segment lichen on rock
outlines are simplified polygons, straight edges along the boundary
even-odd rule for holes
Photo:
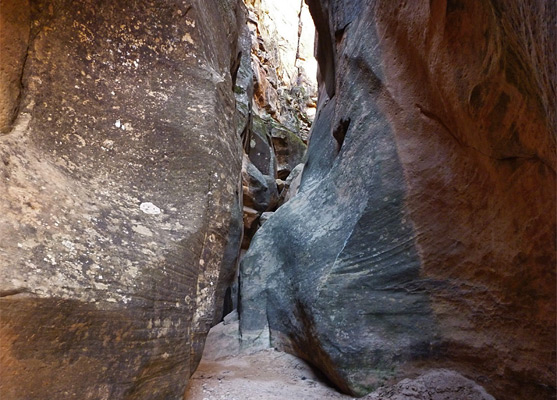
[[[19,49],[21,15],[28,13],[29,40],[15,125],[0,139],[1,166],[0,235],[3,241],[0,253],[1,365],[0,391],[5,399],[85,398],[98,399],[182,399],[185,387],[201,356],[204,340],[209,328],[221,318],[224,292],[233,279],[241,235],[241,215],[238,185],[241,169],[241,143],[236,131],[233,70],[240,28],[246,23],[243,4],[237,0],[174,2],[164,0],[108,3],[38,0],[12,7],[2,1],[2,56],[6,55],[4,38],[11,37]],[[1,83],[11,85],[14,77],[0,74]],[[3,127],[6,108],[1,109]]]

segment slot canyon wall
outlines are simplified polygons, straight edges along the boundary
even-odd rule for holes
[[[179,399],[199,361],[207,332],[227,311],[239,307],[242,347],[275,346],[307,359],[344,392],[356,395],[440,368],[453,370],[475,381],[497,398],[544,399],[555,397],[555,164],[555,4],[550,1],[505,2],[346,0],[235,0],[139,1],[0,0],[0,238],[0,391],[5,399]],[[318,86],[314,80],[312,12],[317,31]],[[236,265],[239,253],[246,251],[237,288]]]
[[[248,20],[242,40],[243,48],[236,86],[237,101],[241,135],[243,140],[246,157],[244,164],[244,223],[245,231],[243,248],[248,249],[251,238],[260,225],[260,216],[266,212],[272,212],[283,202],[289,187],[288,176],[304,159],[307,137],[315,110],[317,95],[316,69],[317,64],[313,54],[314,35],[315,29],[307,5],[299,0],[290,0],[279,3],[272,0],[247,0]]]
[[[295,177],[299,182],[308,133],[317,102],[316,61],[313,57],[314,28],[308,7],[302,1],[292,0],[279,7],[272,0],[115,3],[1,0],[0,50],[4,61],[0,66],[0,144],[3,165],[0,233],[4,239],[0,253],[0,369],[0,390],[6,398],[114,398],[139,399],[180,398],[200,359],[207,331],[237,304],[237,258],[267,217],[295,193]]]
[[[223,293],[232,281],[242,233],[241,186],[242,145],[236,129],[233,77],[237,70],[239,33],[244,29],[246,16],[243,4],[237,0],[137,1],[1,0],[1,8],[0,135],[0,236],[2,240],[0,252],[0,392],[3,399],[181,399],[189,378],[200,359],[206,332],[221,318]]]
[[[319,67],[319,102],[298,195],[276,211],[255,236],[241,266],[240,321],[243,346],[278,346],[308,360],[345,392],[361,396],[379,386],[435,368],[453,369],[476,381],[497,398],[540,399],[555,398],[555,236],[556,232],[555,117],[555,3],[551,1],[458,1],[307,0],[319,35],[316,50]]]
[[[307,137],[315,112],[317,98],[316,61],[313,55],[315,29],[307,4],[298,0],[290,0],[279,3],[273,0],[246,0],[248,15],[247,24],[241,35],[241,53],[235,88],[238,120],[238,132],[242,139],[244,154],[242,169],[244,232],[242,244],[242,255],[249,247],[253,236],[275,210],[295,195],[301,176],[306,149]],[[224,310],[229,311],[237,307],[237,285],[233,285],[226,302],[230,306]]]

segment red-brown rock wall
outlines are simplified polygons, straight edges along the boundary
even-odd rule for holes
[[[477,382],[497,398],[543,399],[555,397],[556,140],[555,135],[555,3],[550,1],[439,1],[307,0],[317,27],[320,94],[317,116],[311,132],[307,158],[298,195],[274,214],[258,233],[242,263],[241,327],[244,343],[267,342],[296,353],[316,365],[342,390],[358,395],[416,372],[439,367],[454,369]]]
[[[502,2],[476,3],[437,1],[429,5],[388,3],[378,5],[375,10],[388,98],[384,108],[395,128],[398,148],[408,186],[408,205],[416,233],[416,240],[423,263],[423,275],[436,279],[449,279],[452,285],[432,293],[434,309],[447,341],[450,362],[464,361],[471,374],[491,376],[498,390],[518,390],[521,399],[532,396],[537,385],[549,385],[555,379],[555,162],[554,109],[550,103],[554,89],[551,38],[555,38],[551,23],[551,4],[535,2],[530,4]]]

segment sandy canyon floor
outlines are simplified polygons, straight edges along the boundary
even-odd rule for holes
[[[334,399],[351,400],[355,398],[340,393],[334,388],[317,372],[301,359],[287,353],[268,348],[256,350],[251,348],[241,350],[238,333],[238,322],[236,314],[229,314],[224,322],[214,327],[208,335],[201,363],[192,377],[184,400],[329,400]],[[381,388],[361,399],[370,400],[496,400],[480,386],[453,371],[440,369],[428,371],[414,379],[405,379],[394,385]]]

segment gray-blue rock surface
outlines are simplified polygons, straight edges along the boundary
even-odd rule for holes
[[[318,110],[310,137],[307,159],[298,195],[277,210],[256,234],[241,266],[240,323],[244,347],[259,344],[285,348],[311,362],[342,390],[360,396],[377,387],[431,368],[450,368],[477,382],[498,398],[546,399],[555,397],[555,191],[555,2],[505,1],[477,2],[453,1],[414,2],[383,0],[307,0],[318,30],[319,92]]]

